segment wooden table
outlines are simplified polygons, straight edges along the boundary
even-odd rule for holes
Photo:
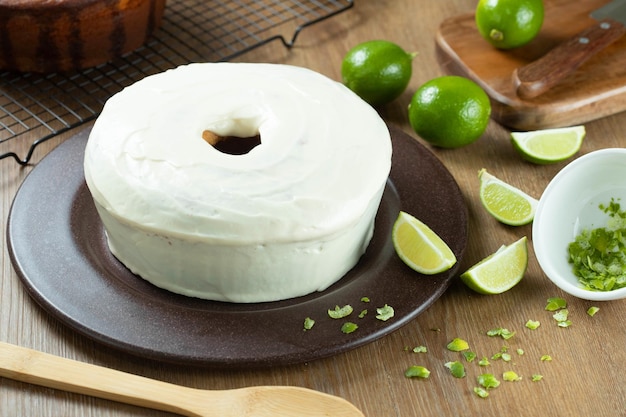
[[[368,345],[334,357],[297,365],[261,370],[215,370],[165,364],[113,351],[80,335],[50,317],[29,298],[12,268],[6,248],[3,244],[0,287],[0,340],[62,356],[182,385],[207,389],[221,389],[270,384],[303,386],[345,397],[370,417],[465,415],[498,416],[626,416],[626,333],[624,329],[626,301],[592,302],[576,299],[561,292],[542,274],[531,248],[528,271],[520,284],[502,295],[484,296],[474,293],[457,280],[428,310],[399,330]],[[434,36],[442,19],[473,10],[476,1],[357,0],[356,8],[303,31],[291,51],[274,42],[237,59],[243,61],[287,63],[309,67],[339,81],[341,60],[346,51],[357,43],[376,38],[388,39],[418,53],[409,89],[397,100],[379,110],[384,119],[412,134],[405,109],[417,86],[443,73],[436,60]],[[469,212],[469,244],[460,269],[464,270],[504,244],[508,244],[525,235],[531,239],[531,226],[509,227],[497,223],[479,203],[477,172],[483,168],[538,198],[551,178],[566,164],[538,166],[523,162],[509,142],[507,129],[492,121],[484,135],[476,143],[455,151],[430,148],[455,177],[465,197]],[[4,416],[67,416],[164,416],[169,414],[0,379],[0,414]],[[587,123],[587,136],[579,155],[601,148],[625,145],[626,113]],[[479,368],[477,361],[466,363],[467,377],[455,379],[443,364],[461,357],[445,347],[455,337],[466,339],[479,357],[493,355],[507,345],[512,361],[492,360],[489,367]],[[33,166],[22,168],[8,159],[0,161],[1,235],[5,236],[7,215],[15,192]],[[473,393],[478,373],[490,372],[502,380],[502,372],[512,369],[524,378],[520,382],[504,382],[484,399]],[[558,328],[550,312],[544,310],[547,298],[556,296],[567,299],[572,327]],[[432,371],[428,379],[406,379],[403,372],[411,365],[423,365]],[[486,330],[501,327],[517,332],[511,340],[486,336]],[[45,143],[36,153],[34,163],[65,138],[70,134]],[[536,331],[524,327],[529,318],[542,323]],[[428,353],[413,353],[405,348],[426,345]],[[594,304],[601,310],[592,318],[585,311]],[[533,374],[544,375],[541,381],[530,381]],[[551,355],[552,361],[541,361],[542,355]],[[515,352],[523,348],[523,356]]]

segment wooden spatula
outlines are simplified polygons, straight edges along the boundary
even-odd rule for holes
[[[279,386],[259,386],[228,390],[218,390],[212,391],[189,388],[72,360],[9,344],[0,342],[0,376],[20,381],[139,406],[175,413],[186,416],[223,417],[319,417],[323,416],[342,417],[364,417],[363,413],[350,403],[341,398],[309,389],[297,387]]]

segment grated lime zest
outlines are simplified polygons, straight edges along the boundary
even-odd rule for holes
[[[426,367],[417,365],[413,365],[408,368],[405,372],[405,377],[410,378],[427,378],[430,376],[430,372]]]
[[[353,311],[353,310],[352,306],[348,304],[349,305],[344,305],[343,307],[339,307],[338,305],[333,309],[328,309],[328,313],[329,317],[335,319],[339,319],[344,318],[350,315]]]
[[[468,342],[462,339],[458,338],[454,338],[451,342],[448,343],[447,348],[448,350],[456,352],[460,352],[469,349],[469,345]]]
[[[386,304],[384,306],[376,309],[377,312],[376,319],[383,321],[386,321],[394,317],[395,313],[394,308]]]
[[[303,328],[304,326],[304,331],[311,330],[315,324],[315,320],[311,319],[310,317],[306,317],[304,321]]]
[[[444,366],[449,369],[451,374],[455,377],[458,378],[462,378],[466,376],[465,368],[461,362],[457,361],[452,361],[445,363]]]
[[[535,330],[540,326],[540,322],[538,321],[532,320],[530,319],[525,323],[525,327],[529,328],[527,329]]]

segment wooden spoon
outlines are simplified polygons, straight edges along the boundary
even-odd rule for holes
[[[218,390],[212,391],[189,388],[72,360],[9,344],[0,342],[0,376],[20,381],[153,409],[176,413],[187,416],[222,417],[287,417],[319,417],[323,416],[344,417],[364,417],[361,411],[344,399],[335,396],[304,388],[281,386],[261,386],[227,390]]]

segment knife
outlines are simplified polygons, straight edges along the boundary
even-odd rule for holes
[[[626,0],[614,0],[591,13],[591,17],[597,20],[597,23],[579,33],[550,51],[546,55],[531,63],[516,69],[513,73],[513,80],[515,89],[518,96],[523,99],[531,99],[544,93],[556,85],[564,78],[572,73],[590,58],[618,39],[626,33]]]

